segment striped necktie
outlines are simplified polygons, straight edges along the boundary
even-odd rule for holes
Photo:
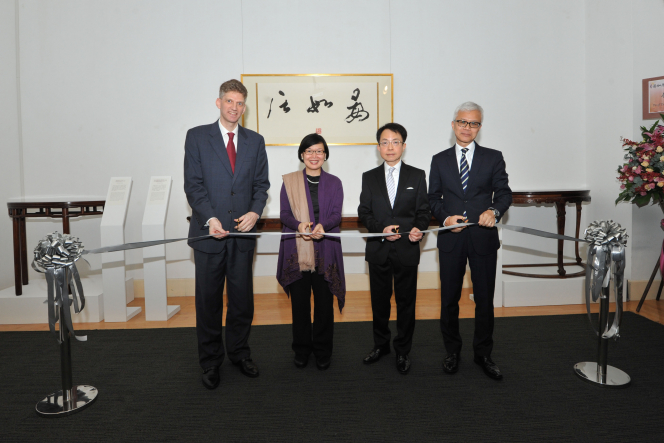
[[[460,176],[464,194],[466,193],[468,183],[469,175],[469,168],[466,155],[468,148],[461,148],[462,154],[460,162]],[[465,209],[463,215],[465,219],[467,217]]]
[[[392,208],[394,204],[396,193],[396,189],[393,174],[396,168],[391,166],[388,170],[388,175],[386,181],[389,199]]]

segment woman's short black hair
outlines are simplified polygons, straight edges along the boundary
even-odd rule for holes
[[[322,143],[324,147],[325,157],[326,161],[329,157],[329,149],[327,144],[325,140],[320,134],[313,133],[304,137],[301,142],[298,151],[298,157],[301,162],[303,162],[303,154],[305,150],[312,146]]]
[[[401,125],[397,123],[387,123],[378,129],[376,136],[377,142],[380,143],[380,138],[383,131],[388,130],[399,134],[402,138],[402,142],[406,143],[407,133],[405,128]]]

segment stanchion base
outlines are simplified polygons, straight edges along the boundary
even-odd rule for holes
[[[37,414],[47,417],[60,417],[75,413],[80,411],[93,403],[96,399],[98,392],[95,387],[86,385],[80,385],[72,387],[72,401],[63,404],[63,390],[52,393],[37,403],[36,408]]]
[[[574,365],[574,373],[583,380],[597,385],[609,387],[627,387],[631,382],[630,376],[620,369],[607,365],[606,382],[601,382],[598,377],[597,371],[598,365],[596,362],[582,362]]]

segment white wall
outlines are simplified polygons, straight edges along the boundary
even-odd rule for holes
[[[633,42],[632,3],[619,0],[591,0],[586,3],[586,57],[585,70],[586,94],[585,121],[579,120],[587,129],[585,136],[586,146],[586,172],[592,196],[592,203],[588,208],[588,221],[612,219],[626,228],[631,238],[628,242],[626,278],[631,279],[634,234],[631,205],[624,203],[616,205],[615,200],[620,192],[616,170],[623,160],[621,137],[631,138],[633,133],[632,115],[635,91],[633,87]]]
[[[410,131],[405,161],[429,172],[430,156],[452,145],[450,122],[454,107],[464,100],[475,100],[487,111],[478,143],[504,152],[512,189],[555,188],[589,188],[594,202],[584,207],[583,227],[592,218],[614,218],[628,225],[628,210],[611,206],[618,189],[612,174],[621,157],[618,135],[629,134],[635,110],[630,95],[636,80],[620,60],[631,57],[640,42],[630,43],[631,27],[622,23],[633,4],[614,0],[609,7],[597,0],[500,1],[472,0],[461,5],[453,0],[425,1],[387,0],[349,1],[288,0],[277,2],[250,0],[149,1],[19,0],[22,130],[26,196],[68,194],[105,195],[110,176],[133,176],[134,184],[127,220],[126,241],[140,241],[141,221],[150,175],[172,175],[174,182],[166,228],[168,238],[185,235],[189,210],[182,188],[183,142],[187,128],[214,121],[219,115],[213,101],[220,82],[247,73],[394,73],[394,117]],[[343,180],[345,192],[344,213],[356,213],[362,172],[380,164],[373,147],[334,147],[326,169]],[[506,232],[504,261],[549,260],[556,243]],[[299,167],[295,147],[268,147],[272,192],[264,215],[277,216],[281,175]],[[555,231],[555,211],[551,208],[513,208],[509,212],[509,222]],[[193,277],[192,253],[184,243],[167,245],[169,278]],[[73,222],[72,229],[90,248],[99,244],[98,217]],[[29,248],[45,233],[60,227],[55,221],[31,221],[28,227]],[[274,275],[277,256],[262,253],[256,258],[255,275]],[[426,241],[421,271],[437,271],[434,236]],[[366,271],[361,254],[346,255],[347,274]],[[648,77],[663,72],[658,62],[650,59],[633,68]],[[141,278],[141,252],[126,253],[136,277]],[[5,61],[16,60],[3,37],[2,46],[3,88]],[[620,107],[599,91],[616,84]],[[53,180],[53,169],[75,174],[76,179]],[[640,12],[662,2],[634,2]],[[13,15],[13,1],[2,0],[0,4]],[[2,34],[14,22],[2,15]],[[574,212],[570,206],[567,233],[571,233]],[[9,255],[4,255],[2,269],[13,267]],[[11,114],[12,107],[3,101],[0,112]],[[6,229],[0,241],[11,244]],[[571,257],[573,245],[566,245],[566,255]],[[266,242],[259,252],[274,249]],[[600,130],[606,122],[609,134]]]
[[[18,91],[17,76],[16,18],[15,0],[0,0],[0,146],[0,152],[2,157],[3,169],[0,190],[0,200],[3,206],[3,215],[0,219],[0,250],[2,254],[0,261],[0,289],[14,285],[12,226],[11,218],[7,217],[5,202],[10,198],[21,194],[21,169],[19,140]]]

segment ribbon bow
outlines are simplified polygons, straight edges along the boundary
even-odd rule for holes
[[[611,328],[607,323],[605,331],[601,331],[601,338],[619,338],[619,330],[623,309],[622,302],[623,284],[625,264],[625,247],[628,236],[625,229],[610,219],[609,221],[593,221],[585,231],[585,238],[589,245],[586,272],[585,294],[587,311],[592,327],[596,334],[600,336],[600,331],[593,325],[590,309],[590,299],[594,302],[600,298],[608,298],[611,277],[613,274],[614,290],[616,301],[616,310]]]
[[[75,263],[81,256],[84,250],[83,245],[78,238],[67,234],[62,235],[57,231],[44,237],[34,250],[34,259],[31,266],[36,272],[45,273],[48,292],[48,306],[49,328],[52,333],[58,337],[55,331],[55,324],[59,321],[65,321],[66,326],[75,338],[80,341],[87,341],[87,336],[76,336],[73,328],[70,307],[73,301],[75,313],[81,312],[85,305],[83,289]],[[61,305],[64,319],[60,319],[59,310]],[[72,298],[69,298],[69,289],[71,290]]]

